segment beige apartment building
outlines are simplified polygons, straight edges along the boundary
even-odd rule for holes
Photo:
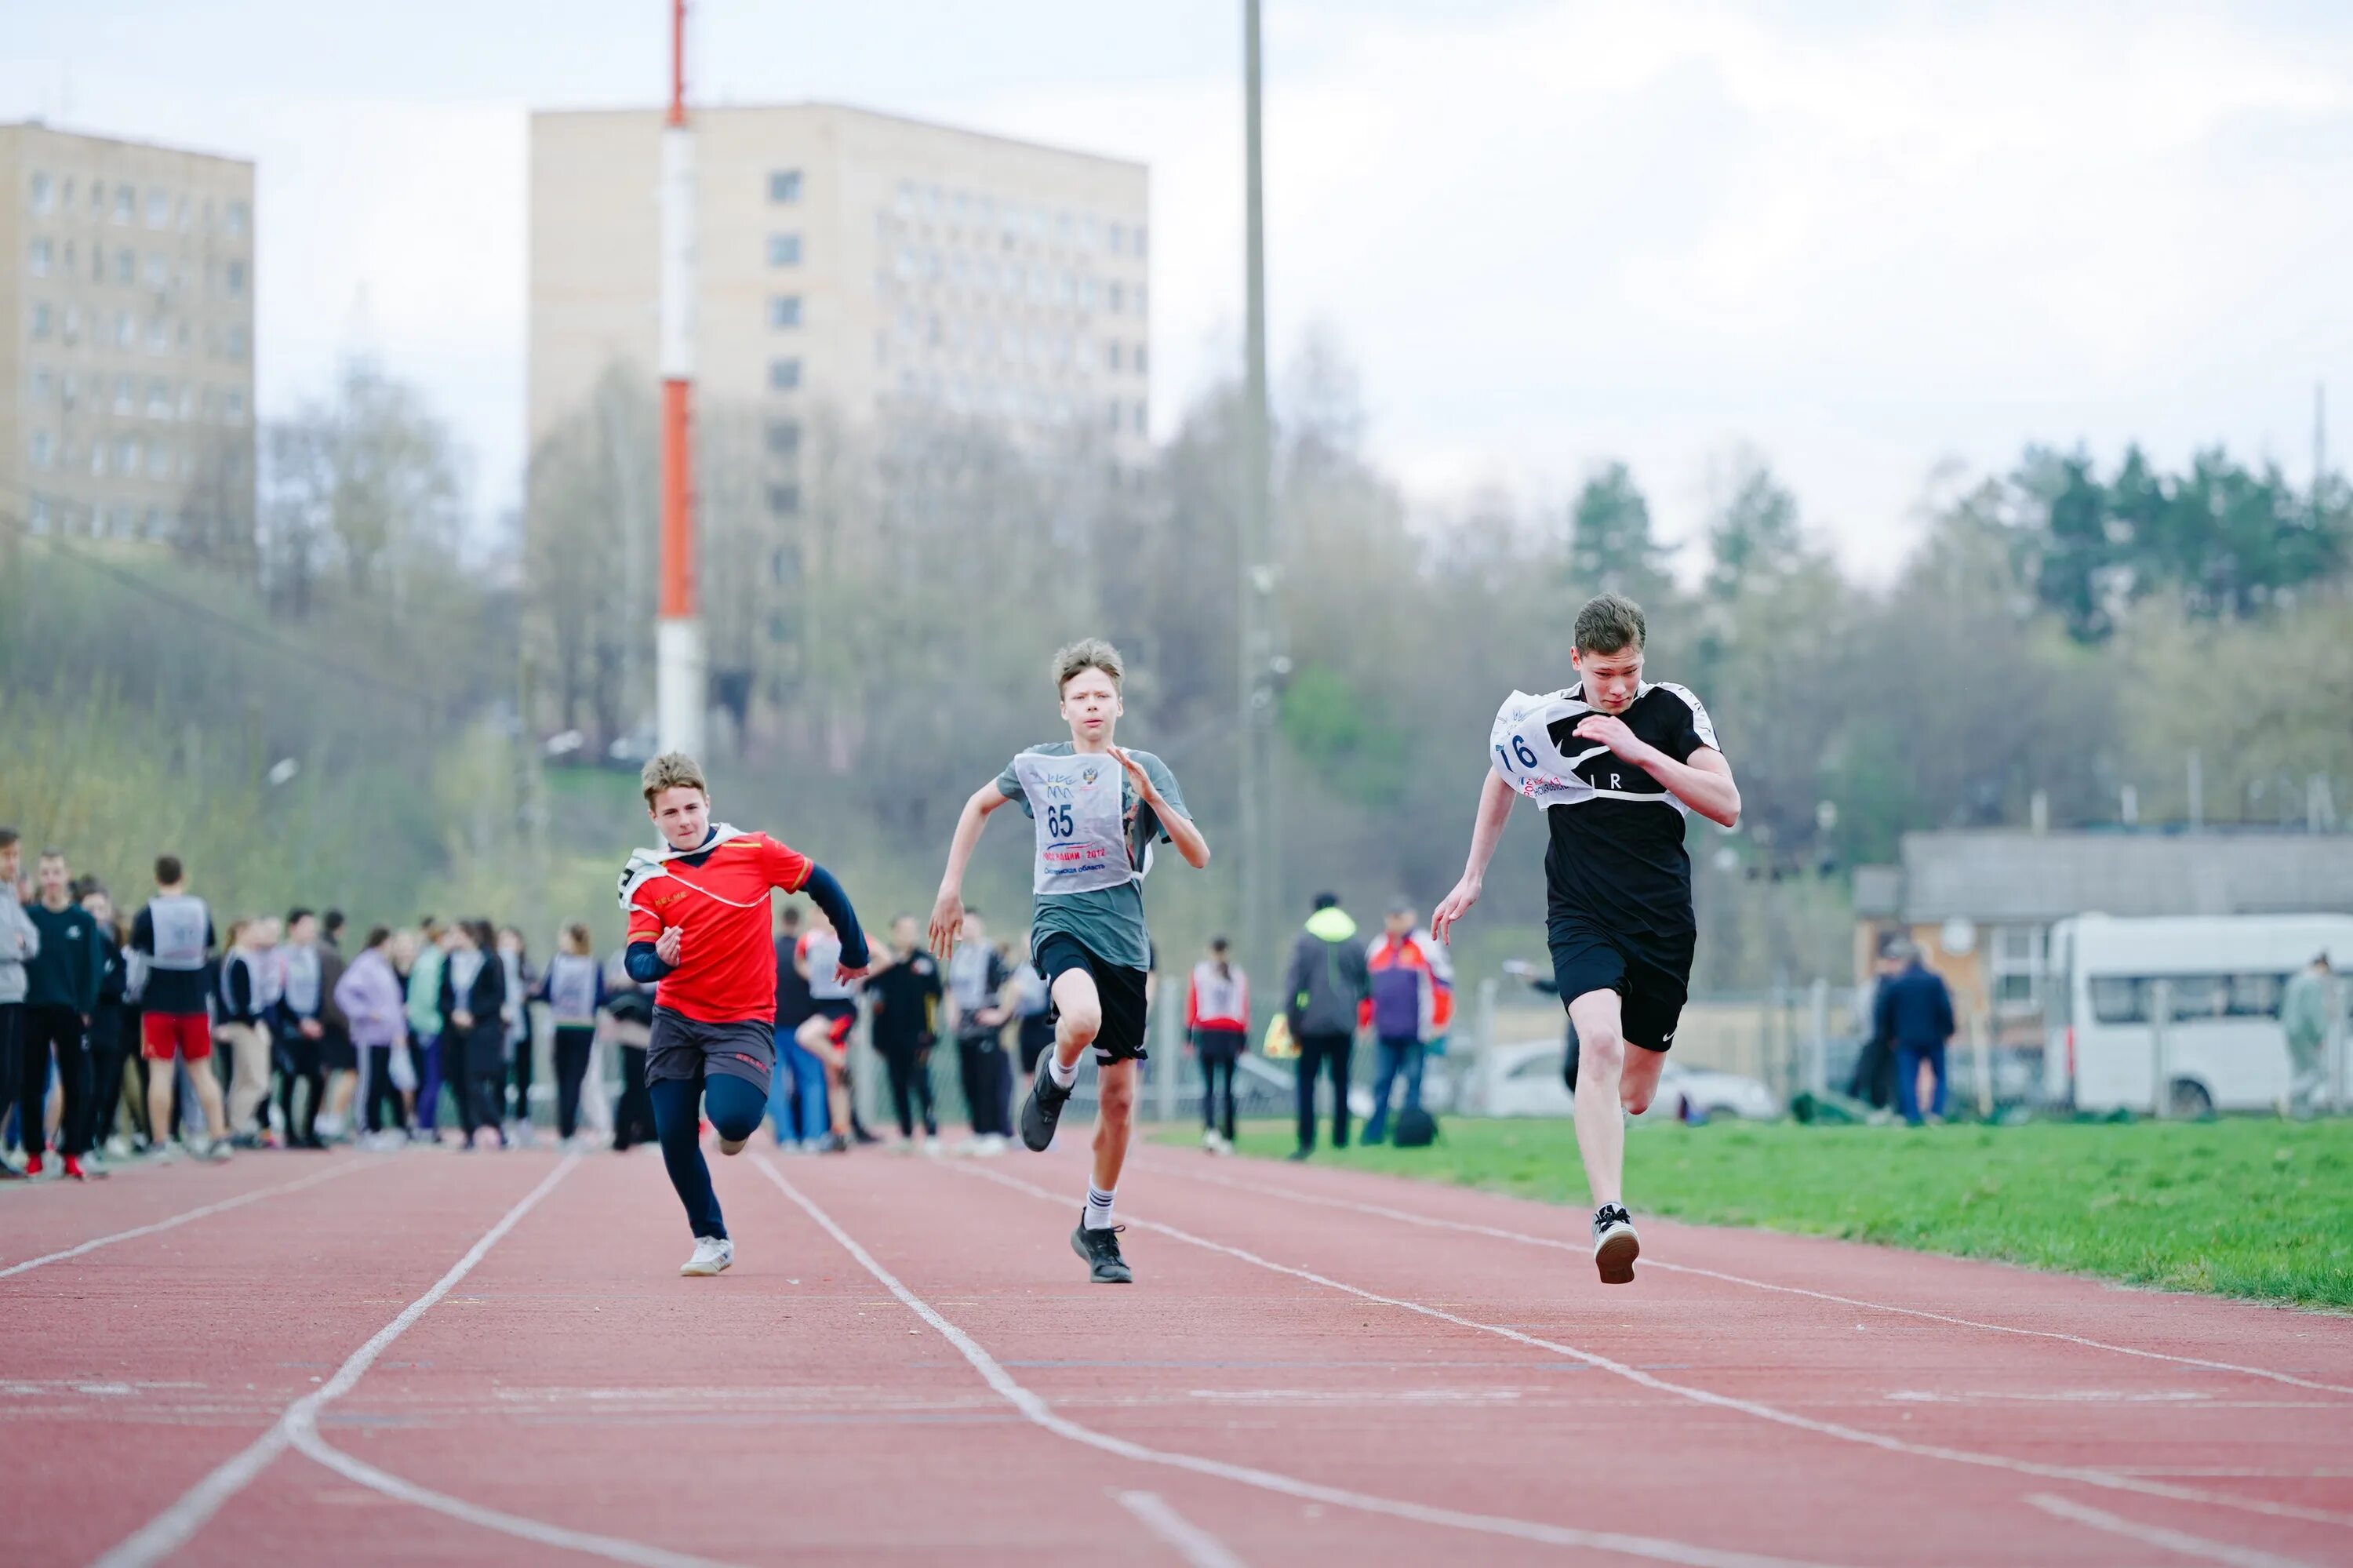
[[[158,540],[198,529],[207,538],[251,539],[254,504],[253,167],[249,162],[59,131],[34,122],[0,126],[0,513],[31,532]]]
[[[1134,464],[1148,451],[1148,175],[1145,166],[833,105],[696,110],[695,378],[699,414],[758,412],[767,451],[785,462],[766,490],[770,513],[790,516],[799,503],[789,468],[802,422],[818,407],[866,422],[908,409],[987,419],[1031,444],[1092,430],[1113,459]],[[585,400],[609,366],[629,366],[653,387],[658,352],[659,111],[535,112],[531,124],[529,421],[533,444]]]

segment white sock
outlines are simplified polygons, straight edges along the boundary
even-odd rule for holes
[[[1061,1062],[1058,1054],[1049,1054],[1048,1065],[1050,1076],[1058,1088],[1069,1089],[1074,1086],[1079,1063],[1075,1057],[1066,1067]]]
[[[1082,1222],[1085,1228],[1095,1229],[1107,1229],[1113,1226],[1113,1209],[1115,1193],[1096,1189],[1090,1184]]]

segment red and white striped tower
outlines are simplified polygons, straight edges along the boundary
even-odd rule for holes
[[[697,605],[690,393],[693,366],[694,217],[695,144],[685,110],[685,0],[672,0],[672,90],[661,143],[659,213],[660,260],[659,369],[662,379],[661,435],[661,572],[657,639],[657,726],[659,748],[699,755],[702,749],[706,686],[703,642]]]

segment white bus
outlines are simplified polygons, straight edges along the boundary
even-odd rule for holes
[[[2322,915],[2125,918],[2086,914],[2053,924],[2047,951],[2045,1088],[2051,1097],[2085,1111],[2157,1111],[2160,1080],[2169,1091],[2164,1110],[2177,1116],[2274,1107],[2288,1093],[2291,1074],[2280,1012],[2285,980],[2324,950],[2340,978],[2353,963],[2353,916]],[[2161,1066],[2154,1011],[2162,994],[2169,994]],[[2333,1049],[2343,1050],[2342,1022],[2331,1033]],[[2346,986],[2335,988],[2341,1009]]]

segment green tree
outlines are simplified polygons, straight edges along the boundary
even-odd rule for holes
[[[1648,503],[1623,462],[1611,461],[1587,479],[1571,510],[1568,572],[1571,583],[1581,592],[1618,592],[1650,608],[1666,600],[1672,584],[1667,571],[1672,551],[1654,537]]]

